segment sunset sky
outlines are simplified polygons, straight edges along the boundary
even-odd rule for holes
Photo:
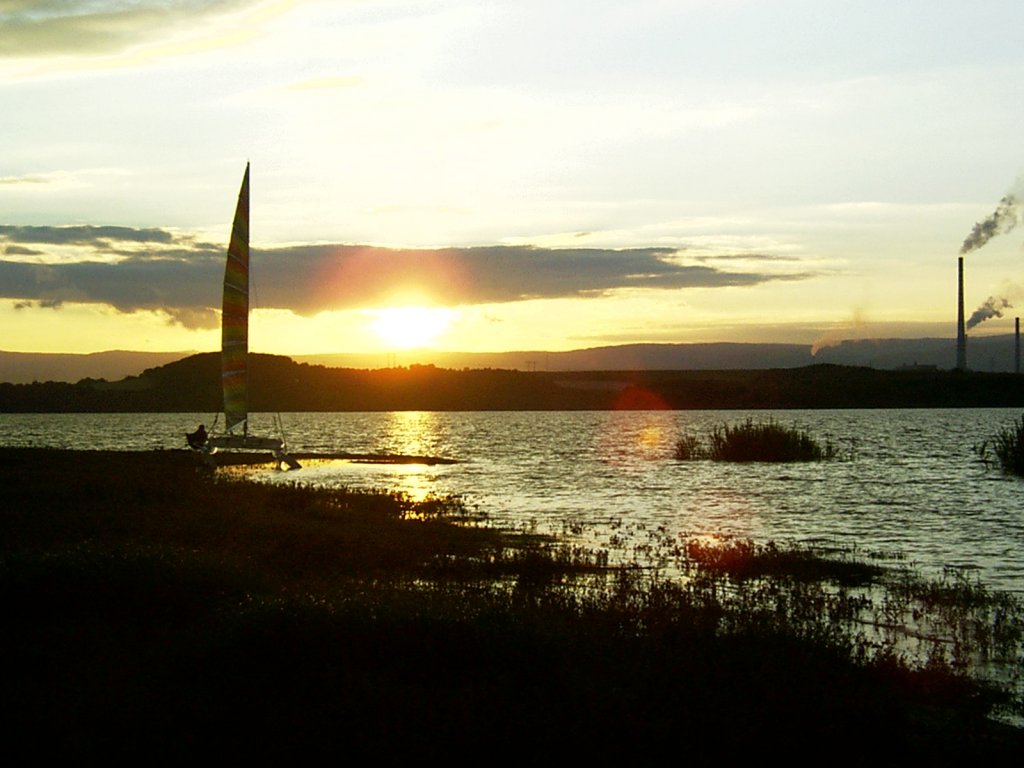
[[[810,0],[308,0],[258,2],[254,0],[0,0],[0,351],[213,350],[219,347],[220,279],[232,215],[246,161],[252,162],[253,350],[274,353],[369,352],[420,345],[459,351],[558,350],[633,342],[760,341],[827,343],[843,338],[954,336],[957,252],[975,224],[991,214],[1024,173],[1024,5],[1020,1]],[[967,256],[967,312],[991,297],[1024,307],[1024,227],[997,237]],[[1018,311],[1009,308],[973,333],[1006,333]]]

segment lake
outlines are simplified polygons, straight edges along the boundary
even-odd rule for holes
[[[760,541],[823,543],[869,552],[899,553],[929,574],[950,566],[968,570],[992,588],[1024,593],[1024,481],[984,465],[971,449],[1018,419],[1018,409],[925,409],[915,410],[483,412],[296,413],[281,415],[291,450],[364,453],[379,452],[440,456],[458,463],[431,466],[313,462],[296,472],[258,471],[259,480],[402,490],[413,496],[456,494],[486,513],[496,524],[553,532],[643,560],[652,538],[674,540],[704,534],[731,534]],[[213,421],[209,414],[0,414],[0,439],[5,445],[136,450],[183,448],[185,431]],[[674,443],[684,431],[703,435],[716,425],[740,423],[748,418],[807,429],[818,441],[830,440],[844,457],[838,461],[790,465],[680,462],[673,458]],[[252,415],[252,432],[272,435],[270,415]]]

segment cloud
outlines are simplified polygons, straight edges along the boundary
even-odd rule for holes
[[[9,176],[0,176],[0,186],[28,186],[43,185],[51,183],[52,179],[44,175],[35,174],[37,175]]]
[[[8,245],[4,250],[4,254],[12,256],[35,256],[44,255],[44,252],[22,246],[14,245]]]
[[[175,235],[167,230],[152,228],[144,229],[116,226],[95,226],[91,225],[69,226],[22,226],[0,225],[0,240],[16,241],[22,243],[65,245],[108,246],[111,241],[126,241],[136,243],[170,243],[175,241]]]
[[[7,256],[33,256],[32,260],[0,260],[0,297],[15,300],[18,308],[36,307],[55,308],[66,302],[105,304],[125,313],[146,310],[165,313],[170,322],[192,327],[215,327],[219,319],[212,308],[219,304],[219,285],[223,271],[222,247],[197,242],[191,236],[178,234],[166,229],[84,225],[70,226],[22,226],[0,225],[0,242]],[[74,246],[76,257],[71,261],[61,249]],[[110,260],[111,253],[120,257],[115,261]]]
[[[222,266],[204,258],[193,262],[134,259],[116,264],[97,262],[80,262],[68,264],[36,264],[0,261],[0,297],[55,306],[68,302],[107,304],[122,312],[129,313],[141,310],[163,312],[175,321],[185,324],[190,317],[203,317],[203,311],[218,305],[219,284],[223,270]],[[207,313],[206,320],[200,327],[216,326],[216,317]]]
[[[253,256],[268,282],[261,295],[273,306],[288,307],[304,315],[330,308],[372,306],[399,300],[407,291],[423,294],[444,305],[501,303],[533,299],[594,297],[625,289],[675,289],[703,287],[747,286],[791,277],[751,272],[731,272],[704,265],[682,264],[675,260],[676,250],[667,248],[613,249],[558,249],[527,246],[500,246],[434,249],[392,249],[350,245],[314,245],[260,251]]]
[[[41,194],[90,187],[94,181],[91,177],[101,176],[124,175],[126,172],[107,168],[92,168],[75,171],[60,170],[12,175],[0,176],[0,192],[11,193],[19,195],[34,193]]]
[[[258,0],[177,0],[173,3],[160,0],[0,0],[0,57],[37,57],[55,54],[96,55],[119,53],[141,42],[158,39],[180,29],[188,29],[198,18],[218,14],[255,4]]]
[[[703,264],[682,263],[675,248],[600,249],[596,248],[544,248],[529,246],[497,246],[433,249],[400,249],[344,244],[314,244],[252,250],[254,293],[261,308],[283,308],[305,316],[328,310],[374,307],[408,301],[409,296],[447,306],[512,302],[532,299],[589,298],[629,289],[662,290],[751,286],[773,281],[806,279],[812,275],[726,270]],[[224,266],[224,249],[164,230],[89,226],[67,227],[0,227],[0,244],[7,242],[7,253],[28,243],[40,246],[87,245],[95,255],[78,260],[35,262],[0,260],[0,297],[18,301],[104,303],[124,312],[149,310],[165,312],[171,321],[191,327],[215,326]],[[100,257],[113,250],[123,255],[115,264]]]
[[[46,309],[61,309],[63,305],[62,301],[58,299],[47,299],[49,300],[29,301],[19,301],[14,303],[14,310],[22,310],[36,307]]]
[[[721,261],[728,259],[742,259],[746,261],[779,262],[793,262],[795,258],[791,255],[753,252],[745,252],[738,254],[717,254],[695,253],[692,256],[693,260],[703,263]]]

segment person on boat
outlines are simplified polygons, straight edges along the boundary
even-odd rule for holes
[[[194,449],[200,449],[206,444],[208,437],[204,424],[200,424],[197,430],[191,433],[186,433],[187,444]]]

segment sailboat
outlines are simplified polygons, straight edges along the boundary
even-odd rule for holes
[[[207,436],[204,440],[194,439],[195,433],[188,436],[190,446],[202,451],[208,463],[214,464],[212,454],[219,449],[251,451],[271,451],[281,467],[282,462],[292,469],[300,468],[299,463],[287,453],[283,439],[249,434],[248,414],[248,341],[249,295],[249,191],[250,167],[247,163],[239,194],[230,238],[224,275],[222,313],[222,348],[221,352],[224,428],[223,433]]]

